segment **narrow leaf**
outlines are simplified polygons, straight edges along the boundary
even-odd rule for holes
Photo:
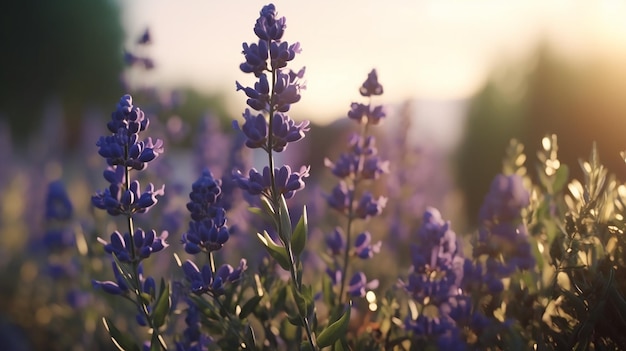
[[[156,304],[153,311],[152,316],[154,327],[158,328],[164,325],[166,317],[169,312],[171,303],[170,296],[169,285],[161,278],[161,290]]]
[[[246,302],[242,307],[238,317],[242,319],[246,318],[249,314],[253,312],[260,302],[262,298],[262,296],[260,296],[256,295]]]
[[[292,231],[291,220],[288,207],[287,208],[286,200],[282,194],[279,200],[279,207],[280,225],[279,236],[283,241],[286,245],[290,245],[292,236]]]
[[[263,234],[257,233],[258,238],[263,244],[266,248],[268,252],[279,264],[282,268],[288,271],[290,270],[290,265],[288,257],[285,248],[276,244],[265,230]]]
[[[136,287],[133,279],[131,273],[127,272],[127,271],[121,261],[119,261],[119,260],[115,254],[112,254],[113,259],[115,264],[126,284],[133,292],[135,292],[139,289]]]
[[[308,223],[306,206],[304,206],[302,215],[299,220],[293,233],[291,241],[292,249],[295,257],[297,257],[301,254],[305,247],[308,234]]]
[[[339,319],[327,327],[321,332],[317,338],[317,343],[320,348],[329,346],[333,344],[343,336],[344,336],[347,330],[348,326],[350,320],[351,308],[352,303],[350,302],[340,319]]]
[[[113,342],[117,348],[121,351],[139,351],[140,349],[138,345],[134,343],[131,337],[124,333],[123,333],[112,324],[110,320],[105,317],[103,319],[103,323]]]

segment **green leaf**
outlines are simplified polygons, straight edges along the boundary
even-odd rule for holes
[[[266,248],[268,252],[279,264],[282,268],[288,271],[290,270],[290,265],[288,257],[285,248],[276,244],[265,230],[263,234],[257,233],[258,238],[263,244]]]
[[[295,326],[301,327],[305,326],[303,324],[302,318],[298,315],[293,316],[291,315],[287,315],[288,322]]]
[[[317,343],[320,348],[329,346],[333,344],[343,336],[344,336],[347,330],[348,326],[350,320],[351,308],[352,303],[350,302],[343,314],[338,320],[331,324],[322,331],[317,338]]]
[[[292,285],[292,291],[298,310],[300,316],[307,316],[307,310],[308,302],[306,296],[300,292]]]
[[[262,298],[262,296],[256,295],[246,302],[242,307],[238,317],[242,319],[246,318],[251,312],[253,312],[260,302]]]
[[[110,320],[105,317],[103,319],[103,323],[113,342],[117,348],[121,351],[140,351],[139,346],[134,342],[130,336],[120,331],[112,324]]]
[[[334,351],[344,351],[349,350],[349,349],[344,340],[340,339],[338,339],[334,344]]]
[[[157,301],[152,314],[153,323],[155,328],[159,328],[164,325],[166,317],[168,314],[171,306],[169,285],[165,283],[164,279],[162,277],[161,282],[160,294]]]
[[[310,343],[309,341],[303,341],[299,349],[301,351],[314,351],[311,348]]]
[[[286,200],[281,193],[279,200],[279,207],[280,225],[279,236],[283,241],[286,245],[290,245],[292,236],[292,231],[291,220],[288,207],[287,208]]]
[[[126,284],[129,288],[136,292],[139,289],[136,286],[131,274],[125,268],[121,261],[119,261],[119,260],[115,254],[112,254],[113,259],[115,264]]]
[[[299,220],[293,233],[291,241],[292,248],[294,256],[297,257],[301,254],[305,247],[308,234],[308,223],[306,206],[304,206],[302,215]]]
[[[274,207],[268,198],[264,196],[261,196],[261,205],[265,211],[270,217],[274,218],[275,214],[276,216],[276,210],[275,212]]]
[[[153,333],[151,339],[150,351],[162,351],[161,343],[165,344],[161,335],[157,333]]]
[[[567,165],[562,164],[556,172],[555,174],[553,186],[553,193],[559,193],[564,187],[568,182],[569,174],[569,169]]]

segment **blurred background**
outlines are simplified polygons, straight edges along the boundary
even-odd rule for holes
[[[357,88],[367,72],[375,67],[386,90],[379,102],[394,108],[411,101],[414,121],[411,127],[411,141],[442,149],[451,156],[457,180],[471,205],[480,200],[511,136],[519,138],[533,155],[544,133],[559,133],[564,160],[571,164],[588,153],[594,140],[614,172],[623,173],[617,150],[623,149],[621,138],[626,100],[622,96],[626,74],[623,62],[626,55],[626,2],[618,0],[590,1],[414,1],[392,0],[382,5],[375,1],[347,1],[339,3],[323,0],[312,3],[276,2],[279,14],[288,18],[285,41],[301,41],[303,50],[292,67],[306,66],[307,88],[300,103],[292,110],[293,119],[308,119],[319,126],[327,126],[345,115],[351,101],[358,99]],[[150,90],[170,107],[177,101],[176,115],[190,124],[208,110],[227,120],[239,118],[244,98],[234,90],[234,81],[252,85],[251,79],[239,71],[242,42],[254,41],[252,30],[259,9],[266,2],[237,0],[229,3],[191,0],[181,3],[163,0],[141,0],[132,2],[63,0],[58,2],[32,1],[12,5],[1,17],[3,54],[0,58],[0,116],[5,134],[18,146],[12,150],[19,153],[44,125],[62,123],[56,141],[61,149],[79,146],[88,115],[106,119],[120,95]],[[160,111],[164,121],[172,111]],[[52,116],[59,119],[54,123],[43,120]],[[140,42],[147,29],[148,41]],[[388,124],[394,124],[393,112]]]
[[[458,233],[472,230],[479,207],[494,175],[500,171],[508,140],[515,137],[523,143],[531,163],[544,135],[556,132],[559,138],[561,162],[569,164],[572,177],[580,177],[578,159],[587,157],[596,141],[603,163],[621,179],[626,179],[626,168],[618,152],[626,148],[626,21],[626,1],[614,0],[598,1],[390,0],[383,3],[373,0],[296,2],[276,0],[279,15],[287,17],[286,42],[300,41],[303,51],[289,67],[295,70],[305,65],[307,86],[301,101],[290,110],[291,118],[313,122],[308,142],[291,153],[305,164],[312,164],[313,179],[330,178],[322,159],[335,154],[346,144],[344,116],[352,101],[362,101],[357,89],[374,67],[386,92],[373,103],[389,106],[388,118],[380,131],[382,154],[399,161],[400,150],[410,151],[398,165],[414,165],[404,174],[416,193],[414,217],[430,204],[441,208],[445,218],[452,218]],[[235,91],[235,80],[250,86],[253,78],[240,72],[242,42],[256,41],[252,29],[264,1],[140,0],[129,2],[106,0],[15,1],[0,13],[0,179],[2,252],[24,248],[29,234],[40,229],[35,221],[23,220],[41,210],[46,183],[61,178],[74,185],[69,191],[76,208],[89,208],[89,194],[103,186],[99,178],[103,164],[97,156],[96,139],[105,132],[105,124],[121,95],[131,92],[137,104],[150,113],[159,133],[169,141],[166,153],[183,154],[194,145],[195,132],[211,115],[213,127],[232,135],[231,120],[240,118],[246,103],[243,94]],[[179,164],[168,171],[185,180],[196,178],[188,164]],[[388,177],[392,192],[396,178]],[[91,170],[85,181],[84,169]]]

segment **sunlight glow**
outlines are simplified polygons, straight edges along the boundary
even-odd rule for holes
[[[468,98],[478,89],[494,64],[529,54],[539,41],[546,40],[574,59],[621,50],[626,54],[626,28],[623,24],[626,8],[624,2],[616,0],[593,3],[573,3],[512,0],[505,2],[490,0],[464,2],[452,0],[429,0],[419,1],[391,0],[381,6],[368,2],[347,1],[339,3],[323,0],[312,3],[296,3],[279,0],[275,2],[280,15],[289,18],[285,41],[301,41],[303,52],[294,61],[294,67],[307,66],[307,88],[298,109],[316,121],[328,122],[345,114],[351,101],[359,98],[357,89],[360,81],[371,68],[376,68],[385,85],[384,103],[416,98],[451,100]],[[232,101],[240,97],[234,90],[234,81],[245,79],[237,67],[241,61],[241,42],[254,40],[250,32],[257,14],[239,15],[242,7],[253,9],[265,5],[266,1],[251,1],[211,2],[191,0],[181,4],[165,1],[139,0],[121,4],[123,20],[129,41],[149,26],[153,35],[153,43],[149,49],[157,68],[137,81],[144,85],[157,84],[170,87],[185,85],[209,91],[226,91],[225,99]],[[377,23],[364,27],[363,23]],[[200,38],[211,38],[210,42]]]

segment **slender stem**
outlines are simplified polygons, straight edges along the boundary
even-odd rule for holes
[[[129,235],[131,263],[132,269],[132,277],[134,284],[133,290],[136,296],[136,300],[135,302],[142,312],[145,317],[148,326],[159,342],[162,349],[167,351],[167,347],[165,344],[163,339],[159,334],[158,328],[155,328],[149,312],[148,307],[143,301],[141,297],[141,284],[139,276],[139,261],[136,256],[136,250],[133,236],[134,232],[134,224],[132,214],[128,212],[127,217],[128,229]],[[129,167],[125,166],[125,173],[124,190],[128,192],[130,185],[130,171]],[[125,147],[125,158],[128,158],[128,147]]]
[[[348,274],[350,253],[350,248],[352,229],[355,208],[354,205],[358,185],[361,179],[360,173],[363,168],[364,158],[362,151],[359,155],[358,163],[356,168],[351,190],[349,196],[348,219],[346,231],[346,245],[343,257],[342,274],[340,288],[340,292],[338,297],[339,305],[343,304],[344,300],[344,292]],[[368,131],[369,121],[363,125],[361,132],[361,138],[358,142],[357,148],[362,149],[364,146]]]
[[[211,270],[211,273],[214,275],[216,271],[215,259],[214,256],[213,251],[209,251],[208,254],[209,262]]]
[[[285,242],[283,230],[281,222],[281,216],[280,195],[277,188],[275,180],[273,153],[273,133],[272,128],[274,116],[274,88],[276,84],[277,74],[277,69],[271,68],[272,78],[269,108],[268,143],[267,147],[269,172],[270,176],[270,184],[271,202],[275,208],[275,212],[278,234],[286,249],[289,262],[291,279],[297,291],[300,292],[302,287],[298,277],[297,269],[290,242]],[[300,315],[302,321],[307,335],[308,340],[312,350],[318,350],[308,318],[308,316]]]

